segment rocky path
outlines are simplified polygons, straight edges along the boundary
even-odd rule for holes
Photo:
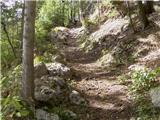
[[[95,56],[85,54],[85,53],[78,48],[78,44],[75,39],[71,39],[73,40],[67,41],[69,42],[64,51],[68,62],[68,65],[73,68],[77,71],[77,77],[73,82],[73,86],[76,90],[80,92],[88,102],[88,106],[74,106],[74,104],[71,108],[73,111],[79,115],[81,120],[130,120],[130,119],[133,115],[133,104],[128,93],[128,86],[123,85],[119,84],[119,80],[118,82],[117,77],[123,70],[123,68],[121,71],[121,68],[113,71],[106,71],[103,67],[98,65],[94,60]]]

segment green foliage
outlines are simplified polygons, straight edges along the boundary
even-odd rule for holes
[[[1,103],[2,107],[1,111],[2,109],[2,118],[5,119],[14,119],[14,117],[24,117],[28,115],[29,115],[30,111],[25,104],[21,99],[19,96],[20,87],[21,73],[22,75],[21,65],[16,66],[18,67],[13,68],[13,70],[8,71],[4,76],[3,74],[0,84],[0,86],[2,94]]]
[[[50,33],[51,29],[57,26],[66,26],[68,25],[70,20],[69,16],[71,7],[69,6],[72,4],[68,2],[70,1],[64,1],[63,4],[61,0],[45,0],[44,2],[40,3],[40,6],[38,10],[37,11],[36,26],[36,46],[39,50],[40,51],[44,51],[45,47],[47,47],[43,45],[50,44],[48,39],[49,31]],[[77,4],[73,4],[73,6],[76,8],[74,12],[78,11],[76,7],[75,6],[77,6]]]
[[[18,61],[22,58],[20,56],[21,50],[20,51],[21,42],[21,33],[22,29],[21,24],[21,18],[22,18],[21,14],[17,15],[17,11],[22,9],[22,2],[18,1],[16,1],[7,5],[7,1],[2,1],[0,2],[1,6],[1,22],[3,25],[1,24],[1,39],[0,43],[1,49],[1,59],[2,71],[3,73],[4,69],[9,68],[14,65],[17,65]],[[16,52],[17,59],[16,57],[15,59],[13,52],[9,43],[8,40],[6,33],[4,30],[4,25],[5,27],[7,32],[12,45],[13,45],[14,49]]]
[[[52,112],[58,114],[61,119],[62,120],[80,120],[78,118],[72,111],[68,110],[62,106],[58,106],[60,107],[55,107],[47,110],[50,112]]]
[[[120,83],[121,84],[125,84],[127,81],[127,75],[123,74],[119,76],[117,77],[119,78],[117,78]]]
[[[131,89],[130,89],[137,106],[136,110],[138,118],[138,120],[156,120],[158,112],[153,106],[149,98],[148,97],[148,90],[152,87],[157,85],[156,81],[156,77],[160,74],[160,67],[154,70],[149,70],[145,69],[143,70],[133,71],[131,77],[133,81],[132,86],[131,84]]]
[[[119,14],[117,10],[113,4],[112,2],[114,1],[109,0],[107,1],[102,1],[102,6],[105,7],[109,9],[109,12],[108,10],[105,14],[104,12],[105,17],[110,18],[117,17],[115,16],[119,15]]]
[[[4,40],[4,39],[0,41],[1,51],[1,63],[3,68],[8,66],[10,62],[11,64],[14,58],[14,56],[10,47],[7,41],[8,40]]]
[[[7,98],[3,98],[2,101],[2,106],[3,116],[7,117],[8,118],[21,117],[25,117],[29,115],[30,113],[30,111],[25,104],[19,97],[20,96],[8,96]]]
[[[156,76],[158,73],[157,71],[158,69],[154,71],[151,71],[146,69],[142,71],[142,70],[135,71],[133,72],[131,77],[133,80],[133,84],[132,89],[136,91],[147,90],[148,90],[154,85]]]
[[[107,18],[112,18],[118,15],[118,13],[116,9],[114,9],[110,12],[109,12],[107,16],[109,17]]]
[[[137,105],[136,112],[139,120],[158,120],[154,118],[157,118],[156,113],[157,115],[157,111],[156,110],[149,99],[150,98],[146,98],[147,95],[145,94],[137,94],[135,98],[135,100]]]
[[[52,62],[52,59],[54,55],[58,54],[58,51],[56,47],[52,44],[48,44],[48,45],[44,47],[46,48],[41,48],[38,50],[44,49],[42,50],[46,52],[42,53],[44,54],[42,55],[37,54],[39,55],[35,55],[34,60],[34,64],[41,63],[39,62],[44,62],[49,63],[47,62]]]

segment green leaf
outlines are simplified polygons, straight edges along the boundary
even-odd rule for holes
[[[23,116],[24,117],[29,115],[30,111],[25,109],[24,109],[20,111],[22,117]]]

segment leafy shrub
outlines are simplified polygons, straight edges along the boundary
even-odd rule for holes
[[[156,119],[158,112],[153,106],[149,98],[148,94],[148,90],[152,87],[157,85],[156,81],[156,77],[160,74],[160,67],[154,70],[146,70],[148,69],[133,71],[131,77],[133,81],[132,85],[131,86],[131,92],[135,101],[136,105],[137,105],[136,110],[138,118],[138,120],[156,120]]]
[[[153,71],[151,71],[146,69],[143,71],[140,70],[132,72],[131,79],[132,77],[133,83],[132,89],[136,91],[147,90],[148,90],[154,85],[156,76],[157,76],[157,70]]]
[[[5,119],[3,120],[10,119],[14,119],[16,117],[24,117],[28,115],[29,115],[30,111],[25,104],[21,99],[19,95],[20,87],[21,73],[22,75],[21,65],[18,65],[18,66],[14,68],[15,69],[9,71],[8,73],[3,76],[2,75],[2,79],[0,83],[0,86],[2,94],[1,104],[2,106],[1,111],[2,109],[2,120]]]
[[[120,83],[121,84],[125,84],[127,80],[127,76],[124,74],[121,75],[117,77],[119,78],[117,78]]]
[[[52,112],[58,114],[61,119],[62,120],[79,120],[76,114],[69,110],[68,110],[62,106],[58,106],[60,107],[55,107],[47,110],[50,112]]]

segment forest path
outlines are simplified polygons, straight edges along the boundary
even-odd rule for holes
[[[73,87],[82,94],[84,98],[88,101],[88,105],[86,106],[70,106],[73,111],[79,115],[80,115],[81,120],[130,120],[130,119],[133,115],[133,104],[128,93],[128,86],[119,84],[119,81],[117,80],[117,76],[122,72],[124,68],[122,67],[118,69],[112,71],[108,71],[103,68],[103,67],[98,65],[95,60],[96,56],[83,53],[85,52],[81,50],[80,50],[78,46],[78,42],[74,39],[68,40],[68,44],[65,48],[63,52],[64,52],[69,66],[77,71],[78,75],[76,81],[75,79]]]

